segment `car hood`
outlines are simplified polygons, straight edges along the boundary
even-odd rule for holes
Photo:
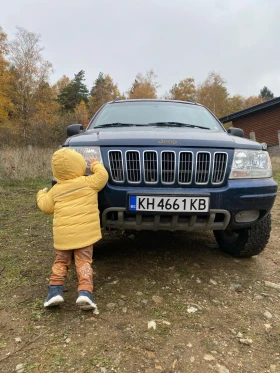
[[[217,132],[199,129],[171,127],[122,127],[115,128],[109,127],[109,128],[90,130],[84,132],[67,139],[65,146],[106,146],[110,147],[114,146],[145,147],[149,146],[154,147],[162,146],[167,147],[202,147],[225,148],[262,149],[262,145],[256,142],[251,140],[230,135],[226,132]]]

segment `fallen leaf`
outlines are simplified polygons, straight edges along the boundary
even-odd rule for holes
[[[162,320],[162,323],[169,326],[171,325],[171,323],[165,320]]]
[[[157,304],[162,303],[163,299],[162,297],[154,295],[152,298],[153,301]]]
[[[175,369],[178,361],[179,360],[175,359],[172,365],[172,368]]]
[[[156,358],[155,353],[152,351],[145,351],[147,352],[147,356],[152,359]]]
[[[164,369],[159,365],[155,365],[155,369],[163,371],[162,370]]]

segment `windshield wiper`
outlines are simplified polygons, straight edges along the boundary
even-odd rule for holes
[[[100,125],[94,127],[94,129],[98,128],[113,127],[120,127],[122,126],[127,127],[146,126],[173,126],[182,127],[197,128],[210,130],[210,128],[196,125],[185,123],[170,121],[168,122],[153,122],[146,124],[123,123],[119,122],[107,123]]]
[[[96,126],[93,128],[98,128],[111,127],[115,127],[128,126],[126,127],[133,126],[142,126],[141,124],[125,123],[117,122],[113,122],[115,123],[108,123]]]
[[[210,128],[208,127],[206,127],[190,124],[178,122],[168,121],[170,122],[158,122],[148,123],[149,126],[173,126],[184,127],[197,128],[210,130]]]

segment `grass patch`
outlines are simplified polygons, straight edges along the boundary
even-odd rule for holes
[[[275,181],[279,184],[280,184],[280,173],[278,173],[273,176],[273,177]]]
[[[34,372],[38,371],[37,372],[39,371],[37,370],[40,365],[39,363],[26,363],[24,366],[24,372],[31,372],[36,371]]]
[[[20,272],[21,268],[18,265],[20,259],[17,255],[13,254],[7,254],[3,253],[0,257],[0,261],[2,264],[2,271],[4,276],[3,277],[1,282],[0,283],[11,284],[15,283],[15,282],[19,283]]]
[[[87,363],[87,367],[89,368],[96,367],[107,367],[107,368],[111,366],[111,362],[108,358],[102,357],[94,357],[96,358],[89,359]]]
[[[47,312],[44,307],[43,309],[42,299],[36,299],[36,300],[28,304],[31,310],[31,314],[30,317],[32,321],[37,321],[41,319],[44,314]]]
[[[275,181],[279,184],[280,182],[280,157],[275,156],[271,157],[271,158],[273,173],[273,177]]]
[[[154,312],[154,318],[157,319],[165,319],[166,317],[166,315],[163,311],[157,310]]]
[[[5,188],[10,188],[14,189],[23,188],[27,190],[34,189],[38,191],[39,190],[45,187],[51,188],[51,180],[52,176],[50,175],[45,175],[45,177],[42,177],[33,179],[27,178],[21,181],[15,180],[6,179],[4,180],[0,180],[0,193],[4,192]],[[1,170],[0,172],[0,178],[1,176]],[[1,191],[1,187],[3,188]]]
[[[182,304],[183,303],[178,303],[174,308],[174,309],[177,313],[181,315],[184,314],[185,314],[186,310],[186,305]]]

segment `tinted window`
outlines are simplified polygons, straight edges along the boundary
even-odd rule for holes
[[[148,123],[159,122],[177,122],[207,127],[213,130],[223,130],[212,114],[205,108],[201,106],[190,104],[167,102],[141,102],[127,102],[108,104],[104,106],[104,107],[90,125],[90,129],[96,126],[101,126],[104,124],[120,122],[121,123],[126,123],[147,125]]]

